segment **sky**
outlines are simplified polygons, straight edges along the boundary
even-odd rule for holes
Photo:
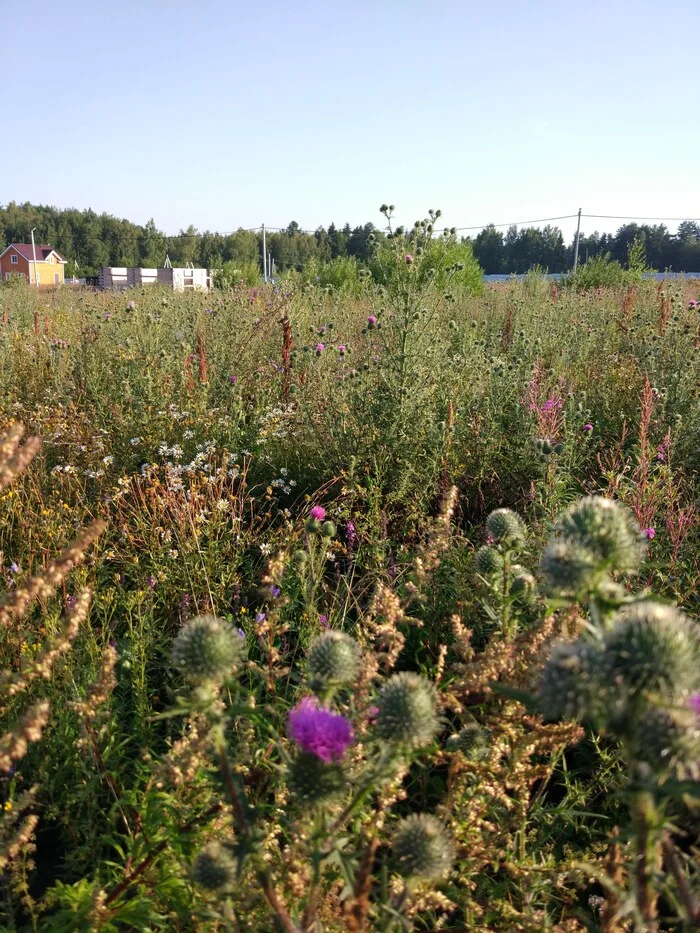
[[[189,225],[221,232],[243,227],[302,225],[384,223],[377,208],[384,202],[396,204],[397,221],[406,225],[440,207],[447,226],[466,227],[533,220],[577,213],[657,218],[700,218],[700,83],[697,70],[698,0],[587,0],[499,0],[421,0],[326,1],[150,0],[66,0],[58,6],[19,2],[1,24],[0,63],[6,82],[5,104],[16,97],[11,120],[6,113],[0,129],[0,204],[26,201],[105,212],[143,224],[150,217],[170,235]],[[582,233],[617,229],[623,220],[583,218]],[[556,221],[569,238],[576,220]]]

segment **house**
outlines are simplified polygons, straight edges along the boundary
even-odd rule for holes
[[[210,271],[206,269],[184,268],[174,268],[170,267],[160,268],[102,267],[99,274],[99,287],[103,289],[123,289],[154,284],[160,284],[179,292],[194,290],[210,290],[212,286],[212,276]]]
[[[26,279],[31,285],[50,286],[61,285],[64,281],[64,268],[66,261],[50,246],[37,244],[34,248],[31,244],[21,243],[14,243],[7,246],[0,256],[0,274],[2,281],[7,281],[16,276],[20,276]]]

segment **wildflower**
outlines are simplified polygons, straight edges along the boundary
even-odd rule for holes
[[[20,569],[17,563],[13,561],[10,565],[10,571],[13,575],[18,573]]]
[[[583,425],[583,431],[587,433],[591,433],[593,431],[594,427],[592,423],[588,422]]]
[[[260,625],[264,622],[265,622],[267,617],[265,612],[261,611],[257,613],[255,620],[256,624]]]
[[[371,329],[375,327],[377,323],[377,317],[374,315],[369,315],[367,319],[367,323],[369,328]]]
[[[310,511],[310,515],[313,520],[321,522],[325,519],[326,514],[326,510],[321,506],[316,505],[312,507]]]
[[[665,446],[663,443],[658,445],[657,450],[657,454],[656,459],[660,462],[664,462],[666,458]]]
[[[688,308],[689,310],[693,310],[697,309],[700,305],[700,302],[693,300],[692,299],[689,303]]]
[[[279,587],[273,585],[270,589],[271,595],[273,599],[277,599],[280,595],[281,591]]]
[[[319,614],[319,625],[324,631],[330,629],[330,624],[326,615],[324,614]]]
[[[642,530],[641,534],[649,540],[654,540],[656,533],[654,527],[650,526]]]
[[[325,344],[321,342],[320,342],[316,344],[315,349],[317,355],[320,355],[325,349]]]
[[[409,254],[405,254],[405,261],[407,265],[409,265],[413,263],[414,259],[413,255]]]
[[[228,382],[231,384],[236,384],[238,380],[237,376],[233,375],[229,375],[228,378]]]
[[[154,590],[157,582],[155,577],[151,574],[147,579],[147,584],[150,590]]]
[[[343,716],[321,708],[315,698],[306,697],[288,714],[288,732],[291,739],[305,751],[314,755],[325,763],[341,760],[352,740],[352,730],[350,722]]]
[[[135,308],[135,302],[132,300],[127,303],[127,309],[130,310],[134,310]]]
[[[266,556],[270,554],[271,550],[271,545],[268,543],[262,543],[260,546],[260,550],[263,555]]]
[[[141,443],[141,438],[137,436],[131,438],[129,442],[131,446],[136,446]]]
[[[347,351],[346,345],[342,345],[342,344],[337,347],[338,352],[341,357],[344,356]]]
[[[691,694],[688,703],[689,707],[695,712],[698,717],[700,717],[700,692],[695,692]]]

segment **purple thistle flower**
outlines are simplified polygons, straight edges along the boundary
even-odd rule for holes
[[[371,328],[375,326],[377,323],[377,317],[374,315],[369,315],[367,319],[368,326]]]
[[[341,760],[352,741],[352,728],[350,722],[343,716],[319,707],[318,702],[315,697],[305,697],[288,715],[288,735],[303,750],[313,754],[326,763]]]
[[[585,423],[583,426],[583,430],[584,432],[588,433],[592,432],[594,428],[593,424],[589,422],[590,423]]]
[[[324,520],[326,516],[326,510],[321,506],[316,505],[311,508],[310,513],[311,518],[315,521],[319,521],[320,522]]]
[[[325,350],[325,344],[321,342],[320,342],[316,344],[315,349],[317,354],[319,354]]]
[[[337,348],[338,351],[340,356],[342,356],[346,353],[347,349],[346,345],[345,345],[340,344]]]
[[[689,699],[688,704],[698,717],[700,717],[700,692],[695,692],[691,694]]]
[[[151,574],[148,578],[147,580],[147,584],[150,590],[154,590],[157,582],[155,577]]]
[[[653,540],[655,538],[656,534],[655,528],[651,526],[643,529],[641,534],[649,540]]]
[[[319,614],[319,624],[322,630],[329,630],[330,626],[327,616],[324,614]]]
[[[238,380],[237,376],[233,375],[229,375],[228,378],[228,382],[231,384],[236,384]]]

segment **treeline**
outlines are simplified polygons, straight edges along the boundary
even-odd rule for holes
[[[94,275],[101,266],[161,267],[167,254],[173,266],[261,268],[263,247],[261,233],[243,229],[224,235],[209,231],[200,232],[191,226],[172,237],[159,232],[153,220],[142,226],[107,214],[12,202],[0,208],[0,243],[29,242],[31,229],[35,226],[35,241],[52,244],[68,261],[67,275]],[[509,228],[505,233],[489,225],[473,239],[466,238],[485,273],[523,273],[537,266],[550,272],[566,272],[573,266],[574,243],[566,244],[558,227]],[[615,234],[593,234],[580,237],[580,262],[605,253],[625,265],[630,246],[636,239],[643,242],[648,266],[656,270],[700,271],[700,225],[684,221],[674,235],[663,225],[646,226],[633,223],[622,226]],[[383,235],[373,224],[320,227],[313,233],[303,232],[295,221],[284,230],[266,233],[266,245],[278,272],[324,264],[339,257],[352,257],[362,264],[370,260],[374,241]]]
[[[679,224],[677,233],[672,234],[664,224],[652,225],[631,223],[621,226],[615,234],[597,233],[581,235],[579,247],[579,263],[585,263],[587,259],[608,254],[612,260],[626,266],[630,248],[638,240],[643,246],[647,266],[655,271],[700,272],[700,225],[689,220]],[[488,226],[473,239],[474,254],[486,274],[511,273],[525,273],[537,265],[551,272],[566,272],[573,267],[575,241],[567,245],[559,228],[551,226],[522,228],[510,227],[505,234],[493,226]]]

